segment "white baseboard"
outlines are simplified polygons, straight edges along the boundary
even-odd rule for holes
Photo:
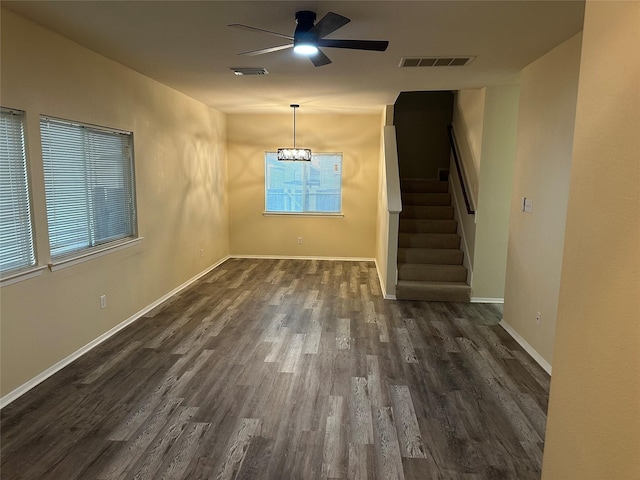
[[[334,257],[312,256],[294,256],[272,255],[242,255],[232,254],[227,258],[246,259],[263,259],[286,260],[314,260],[337,261],[375,262],[375,258],[359,257]]]
[[[550,375],[552,374],[552,366],[522,337],[503,319],[498,323],[508,332],[532,358]]]
[[[500,304],[504,304],[504,298],[500,298],[480,297],[471,297],[470,302],[471,303],[487,303]]]
[[[174,295],[187,287],[223,263],[230,257],[226,256],[213,265],[204,270],[163,296],[122,322],[55,364],[1,398],[0,399],[0,410],[54,374],[111,337]]]

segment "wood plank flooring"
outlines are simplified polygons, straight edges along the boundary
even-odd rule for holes
[[[3,479],[278,479],[519,479],[539,479],[550,378],[498,324],[500,313],[491,305],[383,301],[373,263],[338,261],[230,259],[191,286],[3,409],[1,437],[1,475]]]

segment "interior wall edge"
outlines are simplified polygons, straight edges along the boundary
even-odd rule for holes
[[[499,323],[503,328],[515,341],[519,343],[522,348],[550,375],[552,374],[552,366],[514,329],[503,319]]]

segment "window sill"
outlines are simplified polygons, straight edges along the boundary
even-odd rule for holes
[[[48,267],[46,266],[35,266],[27,269],[12,273],[8,272],[4,277],[0,278],[0,287],[4,287],[13,284],[27,280],[41,275],[43,271]]]
[[[336,217],[341,218],[345,216],[342,212],[338,213],[309,212],[308,212],[263,212],[263,216],[283,216],[306,217]]]
[[[68,256],[55,259],[51,261],[48,266],[51,271],[55,271],[75,265],[108,254],[127,248],[134,246],[140,243],[143,237],[139,237],[135,238],[130,238],[119,242],[98,247],[89,251],[85,251]]]

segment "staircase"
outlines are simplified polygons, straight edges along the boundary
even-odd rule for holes
[[[467,270],[463,265],[463,253],[460,249],[460,237],[457,233],[457,223],[454,219],[454,209],[451,205],[451,195],[448,191],[448,181],[402,179],[401,186],[403,210],[400,216],[398,251],[398,280],[396,288],[396,297],[400,300],[422,300],[429,301],[470,302],[470,287],[466,284]]]

